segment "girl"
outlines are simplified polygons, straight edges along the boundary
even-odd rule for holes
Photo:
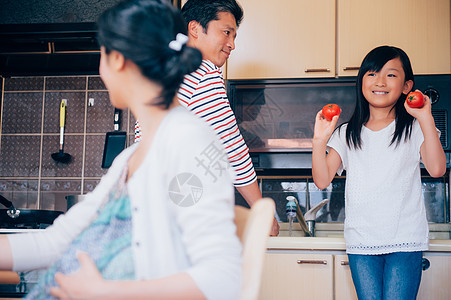
[[[118,156],[93,193],[55,221],[54,225],[39,233],[9,235],[0,239],[0,269],[19,271],[43,268],[49,268],[29,295],[27,299],[140,299],[144,298],[167,299],[237,299],[241,283],[241,245],[235,233],[233,206],[234,202],[232,179],[227,172],[229,168],[222,145],[208,125],[177,104],[176,93],[185,75],[198,69],[202,58],[198,50],[186,46],[186,31],[183,19],[177,10],[166,0],[131,0],[120,4],[104,13],[98,21],[98,35],[101,51],[100,75],[109,91],[111,103],[119,109],[129,108],[144,129],[141,142],[130,147]]]
[[[342,170],[346,170],[346,214],[344,234],[351,272],[356,291],[359,299],[415,299],[419,287],[421,276],[422,250],[428,250],[428,227],[421,188],[420,171],[420,158],[431,177],[440,177],[445,173],[446,165],[445,155],[443,151],[431,112],[431,101],[425,96],[426,102],[422,108],[411,108],[405,103],[406,95],[412,90],[414,83],[413,73],[409,59],[404,51],[396,47],[382,46],[374,49],[364,58],[357,77],[357,99],[354,112],[350,120],[334,131],[338,116],[328,122],[319,111],[316,117],[313,142],[312,171],[315,184],[322,190],[330,184],[336,173],[341,174]]]

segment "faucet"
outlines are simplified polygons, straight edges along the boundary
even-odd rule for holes
[[[329,202],[329,199],[325,199],[320,202],[312,208],[305,213],[305,215],[303,215],[300,209],[299,204],[296,198],[292,196],[288,196],[286,199],[290,201],[290,200],[294,200],[296,204],[297,209],[296,212],[297,218],[300,224],[301,228],[305,233],[307,236],[314,237],[315,235],[315,231],[316,215],[319,210],[325,205]]]
[[[319,210],[325,205],[329,203],[329,199],[324,199],[308,211],[305,213],[304,218],[307,225],[310,236],[315,236],[315,231],[316,215]]]
[[[16,209],[11,201],[7,200],[6,198],[1,195],[0,196],[0,203],[4,205],[4,206],[8,208],[7,213],[8,216],[13,219],[18,217],[20,213],[20,210]]]

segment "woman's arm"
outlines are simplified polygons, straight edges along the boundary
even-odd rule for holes
[[[11,248],[10,244],[6,235],[2,235],[4,236],[0,236],[0,254],[1,252],[0,259],[0,270],[8,270],[8,271],[12,270],[13,264],[13,260],[12,255]]]
[[[27,233],[9,234],[7,237],[11,251],[12,263],[13,271],[28,271],[34,269],[38,269],[47,268],[57,260],[72,241],[89,225],[91,221],[96,215],[96,211],[101,204],[110,186],[116,183],[115,178],[118,178],[123,164],[128,159],[128,154],[124,157],[122,153],[116,159],[106,175],[102,177],[102,180],[93,192],[88,194],[85,200],[73,206],[69,211],[55,219],[53,225],[37,232]],[[3,257],[3,248],[0,248],[0,261]]]
[[[167,277],[159,279],[135,281],[112,281],[104,280],[93,262],[87,254],[79,252],[77,256],[80,262],[80,270],[71,275],[56,274],[55,279],[59,286],[51,289],[50,293],[55,297],[62,299],[95,299],[99,300],[104,299],[162,299],[171,299],[175,300],[180,299],[205,299],[203,293],[199,290],[191,277],[186,273],[180,273]]]
[[[314,181],[318,188],[322,189],[327,188],[333,179],[341,163],[341,159],[338,153],[334,149],[330,149],[329,154],[326,156],[327,143],[334,130],[338,120],[338,116],[334,116],[332,120],[328,121],[322,116],[322,112],[320,110],[316,116],[313,141],[312,162],[312,173]]]
[[[431,103],[429,98],[425,95],[425,105],[421,108],[410,108],[405,102],[405,107],[408,113],[417,119],[420,125],[424,138],[423,144],[421,145],[420,152],[423,163],[429,174],[433,177],[442,177],[446,171],[446,157],[438,135],[433,117],[431,113]]]

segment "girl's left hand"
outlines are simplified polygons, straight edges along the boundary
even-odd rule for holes
[[[55,281],[58,283],[59,287],[54,287],[50,289],[50,294],[55,297],[61,299],[94,299],[99,297],[103,292],[107,291],[106,286],[106,282],[102,277],[96,266],[90,257],[85,252],[78,252],[77,257],[80,263],[80,269],[72,275],[64,275],[58,272],[55,276]]]
[[[431,116],[431,102],[428,96],[427,96],[423,94],[424,100],[424,105],[420,108],[411,108],[407,103],[407,101],[404,102],[404,106],[407,112],[414,117],[414,118],[419,119],[426,117]],[[417,88],[416,92],[417,91],[421,93]]]

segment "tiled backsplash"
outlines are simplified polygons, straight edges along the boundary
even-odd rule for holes
[[[2,97],[1,114],[0,177],[0,194],[13,202],[16,207],[35,209],[66,210],[66,195],[86,193],[92,191],[107,170],[101,167],[106,132],[113,131],[113,121],[114,107],[110,104],[108,92],[99,76],[60,76],[58,77],[15,77],[2,79],[1,93]],[[62,99],[67,99],[64,145],[64,151],[72,156],[72,161],[68,164],[56,163],[51,157],[52,153],[59,152],[59,107]],[[123,111],[120,130],[128,132],[128,144],[133,140],[135,118],[127,111]]]

